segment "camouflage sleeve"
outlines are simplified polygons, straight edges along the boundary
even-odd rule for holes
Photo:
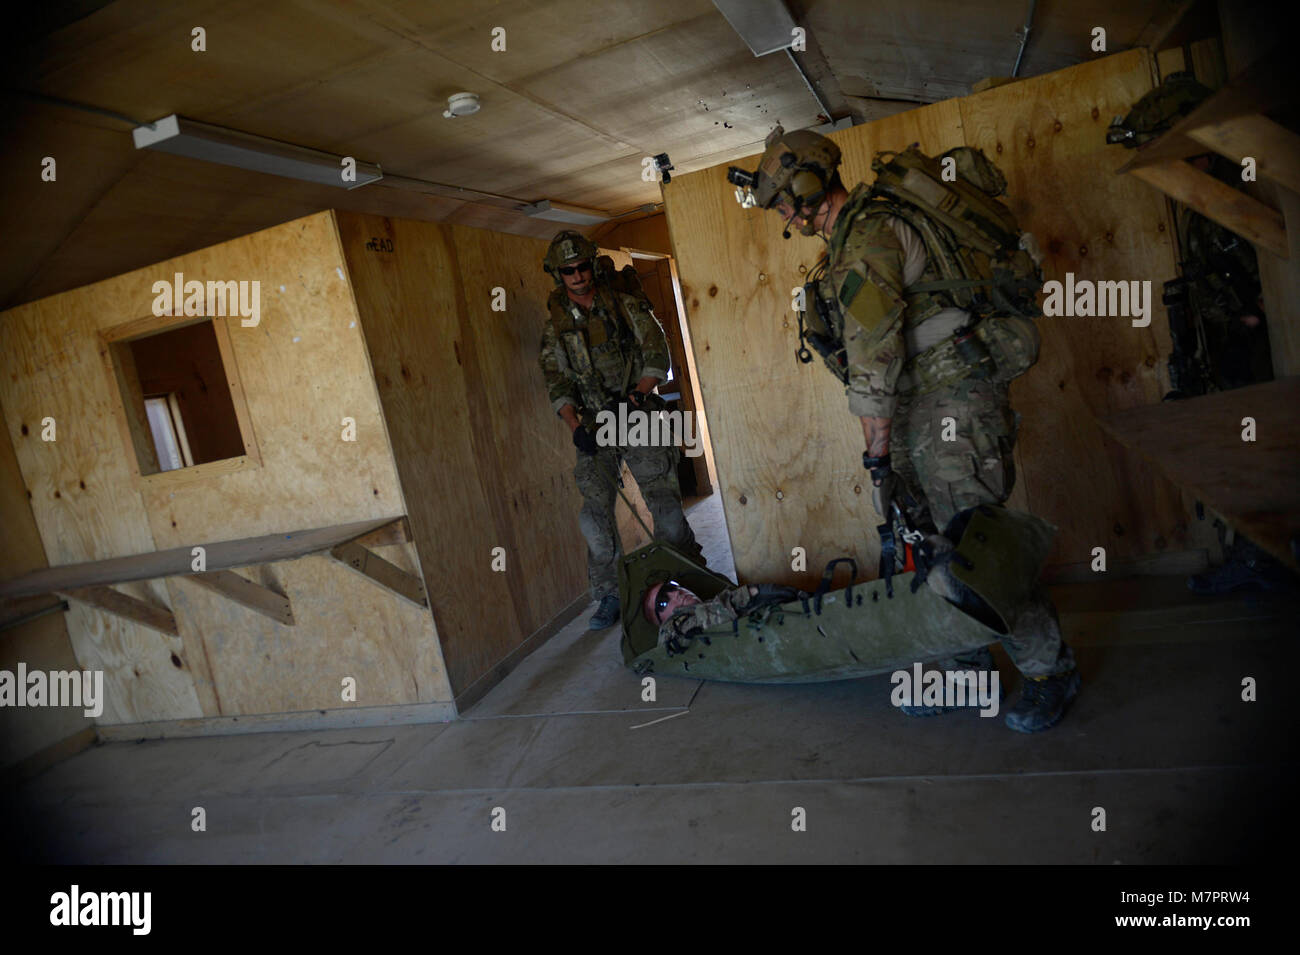
[[[724,591],[712,599],[680,609],[662,624],[659,631],[660,646],[671,638],[686,636],[696,631],[728,623],[739,618],[752,599],[749,586],[743,586]]]
[[[564,405],[571,404],[576,408],[580,406],[576,381],[568,373],[568,362],[559,341],[552,322],[547,320],[539,350],[539,362],[548,390],[548,398],[554,411],[558,413]]]
[[[896,235],[884,216],[869,216],[855,224],[845,243],[844,260],[848,265],[837,277],[837,295],[845,320],[845,343],[849,374],[848,398],[850,411],[858,417],[892,417],[897,403],[896,385],[905,357],[905,346],[902,332],[905,308],[902,292],[903,250]]]
[[[643,363],[633,381],[643,377],[654,377],[661,381],[667,379],[670,362],[668,345],[662,326],[653,312],[652,306],[646,298],[621,292],[619,297],[625,315],[640,347]]]

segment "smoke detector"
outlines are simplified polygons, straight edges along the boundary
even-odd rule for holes
[[[442,115],[446,118],[454,118],[473,114],[479,111],[480,107],[479,98],[477,94],[469,92],[458,92],[448,97],[448,107]]]

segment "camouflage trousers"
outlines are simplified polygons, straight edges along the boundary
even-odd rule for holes
[[[690,557],[702,553],[683,512],[677,467],[682,452],[676,446],[658,447],[601,447],[595,455],[578,451],[574,474],[583,502],[579,524],[588,546],[588,576],[593,600],[618,592],[617,561],[622,552],[615,513],[618,477],[621,472],[621,461],[625,460],[650,512],[655,537],[676,547]]]
[[[1011,408],[1006,384],[965,379],[925,394],[906,394],[901,397],[892,422],[890,446],[892,466],[905,485],[915,505],[908,507],[909,517],[917,528],[941,532],[958,512],[980,504],[1003,504],[1015,485],[1014,447],[1020,418]],[[1044,587],[1038,586],[1032,603],[1021,611],[1010,631],[1000,642],[1022,674],[1037,677],[1069,671],[1074,665],[1072,652],[1063,641],[1057,614]],[[979,648],[936,663],[941,669],[966,669],[993,665],[987,648]]]

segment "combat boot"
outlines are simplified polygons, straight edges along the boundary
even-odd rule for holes
[[[913,705],[901,705],[897,708],[906,715],[914,717],[925,717],[934,716],[957,710],[970,708],[967,706],[955,706],[911,704]],[[996,671],[996,665],[989,649],[985,647],[971,655],[971,662],[966,666],[955,666],[950,669],[963,669]],[[999,679],[998,685],[999,693],[999,704],[1005,697],[1005,692]]]
[[[596,611],[591,618],[589,624],[589,630],[602,630],[611,626],[620,619],[620,606],[618,594],[609,594],[602,598]]]
[[[1281,591],[1295,587],[1295,581],[1280,562],[1252,543],[1244,542],[1234,548],[1223,565],[1217,568],[1189,577],[1187,581],[1189,589],[1200,595],[1222,595],[1242,589],[1265,591]]]
[[[1006,715],[1005,722],[1008,727],[1018,732],[1031,733],[1045,730],[1055,725],[1062,717],[1069,703],[1080,689],[1081,680],[1076,667],[1067,672],[1043,677],[1024,677],[1020,701]]]

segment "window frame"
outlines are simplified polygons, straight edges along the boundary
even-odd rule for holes
[[[150,316],[99,330],[100,349],[109,379],[115,415],[134,482],[141,490],[188,482],[261,467],[262,461],[253,430],[243,386],[235,360],[228,316]],[[165,471],[160,469],[144,409],[144,399],[130,346],[132,341],[205,322],[211,322],[229,390],[244,451],[242,455]],[[152,471],[142,465],[142,459],[152,463]],[[138,414],[133,408],[138,403]]]

